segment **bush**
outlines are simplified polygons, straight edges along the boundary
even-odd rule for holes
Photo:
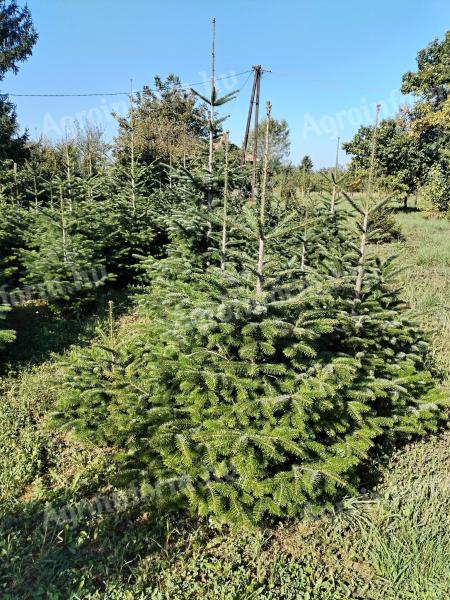
[[[4,344],[8,342],[13,341],[15,337],[15,335],[14,331],[10,330],[0,329],[0,349],[2,349]],[[0,320],[2,320],[5,316],[9,309],[9,307],[2,305],[0,305]]]

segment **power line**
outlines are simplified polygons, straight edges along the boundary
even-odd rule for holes
[[[248,76],[245,81],[243,85],[240,89],[241,92],[246,86],[251,76],[252,72],[252,70],[249,70],[248,72]]]
[[[238,89],[236,95],[231,101],[229,105],[230,106],[234,104],[234,103],[245,88],[251,76],[252,72],[252,70],[251,70],[247,73],[249,73],[245,81],[242,86]]]
[[[126,92],[119,92],[97,93],[74,93],[70,94],[62,93],[38,94],[22,94],[10,93],[0,94],[0,96],[3,95],[13,97],[91,97],[114,96],[119,96],[123,95],[130,96],[130,91]],[[214,79],[218,81],[237,77],[253,72],[250,70],[240,72]],[[206,78],[205,80],[183,85],[178,88],[182,90],[187,89],[193,86],[208,83],[212,80]],[[152,88],[145,87],[145,89],[155,92],[160,91]],[[141,93],[144,89],[144,88],[134,93]]]

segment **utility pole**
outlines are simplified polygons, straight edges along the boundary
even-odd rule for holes
[[[255,110],[254,121],[253,144],[253,159],[252,182],[252,198],[253,204],[256,200],[257,173],[258,147],[258,135],[259,113],[260,88],[261,74],[262,70],[260,65],[256,67],[258,75],[255,96]]]
[[[241,164],[244,165],[246,160],[247,149],[250,131],[250,127],[253,113],[253,106],[255,107],[254,120],[253,143],[252,161],[253,165],[252,174],[252,201],[254,202],[256,198],[257,172],[258,150],[258,139],[259,135],[258,128],[259,115],[260,87],[262,74],[269,71],[265,70],[261,65],[253,65],[252,69],[254,73],[254,78],[249,107],[244,138],[243,143],[241,159]]]
[[[244,165],[246,158],[246,152],[247,148],[250,129],[252,113],[253,106],[258,76],[255,65],[252,68],[254,72],[254,77],[249,107],[247,118],[245,133],[243,142],[241,160],[241,164]]]

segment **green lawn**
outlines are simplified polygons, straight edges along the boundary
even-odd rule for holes
[[[110,495],[115,491],[108,487],[109,458],[97,449],[84,447],[46,428],[45,418],[58,391],[54,382],[55,363],[48,359],[51,344],[48,337],[39,356],[45,362],[27,368],[20,376],[3,380],[0,414],[0,600],[33,599],[198,599],[276,599],[339,600],[343,598],[389,600],[445,600],[450,597],[450,437],[449,431],[403,448],[389,458],[378,487],[357,498],[348,498],[332,512],[316,520],[287,522],[256,532],[233,534],[178,513],[158,512],[146,502],[94,516],[83,516],[76,526],[44,521],[47,501],[57,508],[95,495],[97,490]],[[400,252],[399,263],[406,267],[399,279],[403,295],[433,339],[433,357],[442,370],[450,370],[450,222],[425,219],[419,212],[398,215],[406,240],[377,248],[380,253]],[[70,343],[84,343],[92,327],[81,323],[70,327],[66,338],[64,326],[51,323],[44,317],[42,335],[56,327],[53,350],[62,351]],[[14,349],[24,364],[29,362],[23,335]],[[39,347],[37,332],[33,338]]]

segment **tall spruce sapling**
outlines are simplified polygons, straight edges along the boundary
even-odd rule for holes
[[[19,284],[20,279],[24,274],[24,269],[21,257],[21,251],[25,247],[28,234],[33,225],[33,216],[27,209],[11,204],[0,204],[0,285],[4,290],[13,291]]]
[[[204,269],[207,264],[224,264],[224,243],[229,260],[237,239],[229,236],[227,230],[233,229],[233,223],[238,219],[245,201],[241,190],[246,181],[247,173],[240,165],[238,149],[229,142],[228,135],[224,134],[217,145],[212,177],[205,170],[202,156],[190,161],[189,169],[180,165],[172,168],[172,186],[163,191],[158,201],[160,216],[158,222],[166,234],[166,240],[160,260],[151,255],[142,262],[147,275],[147,283],[155,276],[164,273],[172,280],[183,273],[183,277]],[[210,190],[213,198],[211,210],[208,210],[205,198]],[[177,268],[181,269],[177,276]]]
[[[208,162],[207,169],[211,179],[213,174],[214,152],[214,142],[221,130],[221,125],[227,117],[218,119],[216,113],[216,108],[225,104],[233,100],[239,91],[233,91],[221,97],[218,96],[215,79],[215,45],[216,19],[212,18],[212,36],[211,59],[211,70],[210,93],[209,98],[192,89],[191,91],[209,107],[209,112],[208,127],[209,131],[208,140]],[[211,210],[213,198],[212,185],[210,185],[207,194],[207,207]]]
[[[337,141],[336,154],[335,167],[333,175],[332,195],[330,209],[333,214],[335,211],[335,207],[337,198],[339,181],[338,180],[339,157],[340,139],[338,136]]]
[[[373,199],[372,196],[374,168],[376,153],[376,145],[378,126],[378,119],[381,106],[379,103],[376,107],[375,121],[373,131],[370,167],[369,171],[367,192],[363,209],[359,211],[363,218],[359,224],[359,226],[361,233],[357,275],[355,287],[357,299],[361,296],[363,283],[366,256],[368,239],[368,231],[369,215],[371,207],[370,205]]]
[[[259,205],[260,205],[260,212],[258,226],[259,231],[258,242],[258,256],[257,273],[256,290],[259,295],[263,292],[263,284],[264,280],[263,276],[264,262],[265,257],[264,253],[265,247],[265,238],[266,234],[265,229],[266,207],[267,183],[269,151],[269,135],[270,125],[271,105],[268,100],[266,110],[266,127],[265,136],[264,157],[263,174],[261,194]]]
[[[229,145],[228,132],[227,134],[225,144],[225,155],[224,178],[223,206],[222,223],[222,233],[221,248],[220,259],[221,269],[224,270],[225,268],[225,261],[227,245],[227,231],[228,209],[229,182],[228,178],[229,172]]]
[[[31,156],[29,161],[27,161],[24,167],[25,179],[28,185],[26,187],[26,192],[28,196],[28,206],[33,206],[34,210],[38,210],[40,204],[42,204],[45,192],[45,187],[44,170],[40,162],[36,153],[34,152]]]

